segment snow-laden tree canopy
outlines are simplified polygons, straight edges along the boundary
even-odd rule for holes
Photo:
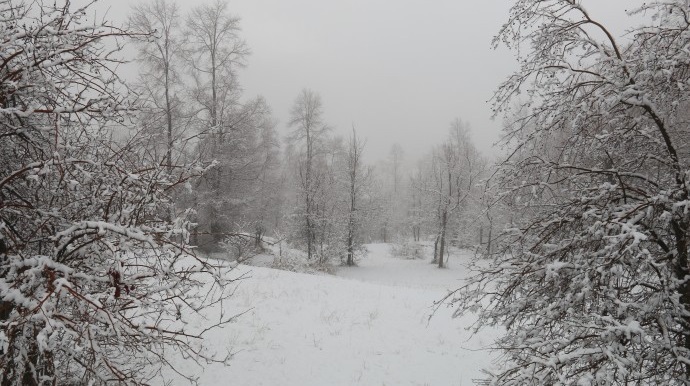
[[[513,5],[509,20],[495,40],[520,48],[521,68],[498,89],[494,101],[498,112],[507,112],[506,141],[515,151],[503,164],[496,182],[504,193],[497,199],[514,211],[514,222],[505,232],[505,248],[490,261],[477,263],[477,277],[454,295],[460,311],[470,308],[479,309],[480,325],[502,325],[506,333],[495,343],[506,355],[502,368],[489,376],[492,385],[687,385],[690,381],[690,292],[688,250],[690,218],[690,197],[688,188],[690,101],[690,4],[684,0],[651,1],[630,15],[647,24],[629,32],[626,40],[618,41],[603,24],[593,19],[578,0],[519,0]]]
[[[72,8],[68,2],[27,2],[0,0],[0,234],[0,385],[142,383],[154,376],[166,362],[162,349],[167,347],[204,360],[226,360],[202,352],[198,337],[202,332],[183,327],[185,316],[224,296],[221,268],[192,256],[186,246],[188,224],[186,211],[175,212],[171,205],[172,189],[204,171],[200,166],[163,166],[148,159],[146,153],[136,146],[137,140],[112,140],[115,127],[130,122],[127,90],[115,73],[118,49],[128,33],[112,26],[87,20],[88,8]],[[213,283],[200,299],[192,289],[204,283]],[[222,317],[211,324],[227,321]]]

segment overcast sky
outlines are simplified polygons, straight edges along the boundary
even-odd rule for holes
[[[382,0],[318,1],[314,0],[240,0],[231,3],[243,20],[244,33],[253,53],[241,80],[249,94],[264,94],[281,123],[286,122],[289,109],[300,89],[307,87],[321,94],[327,121],[345,136],[353,123],[359,132],[368,139],[368,150],[371,160],[387,156],[393,143],[398,142],[408,154],[413,155],[426,152],[443,139],[452,120],[459,117],[470,123],[477,145],[487,151],[498,136],[501,121],[491,122],[491,111],[487,103],[495,87],[514,67],[513,55],[505,50],[491,51],[491,38],[508,16],[507,0],[460,1],[456,0],[423,1],[419,0],[386,1]]]
[[[450,0],[358,0],[336,1],[313,0],[230,0],[230,10],[241,18],[242,33],[252,51],[247,68],[241,71],[240,80],[247,96],[264,95],[279,122],[278,132],[285,135],[289,109],[301,88],[310,88],[322,96],[326,120],[340,134],[347,135],[353,123],[361,135],[368,138],[367,152],[371,161],[386,157],[393,143],[399,143],[411,158],[426,152],[445,137],[450,122],[457,116],[470,124],[476,145],[484,152],[497,153],[490,147],[499,137],[502,119],[492,120],[489,100],[499,83],[516,68],[515,55],[504,48],[496,50],[491,49],[491,39],[507,19],[510,0],[480,0],[472,1]],[[594,15],[614,25],[618,33],[622,33],[626,17],[623,10],[636,1],[616,0],[584,0]],[[114,17],[126,14],[127,6],[113,4],[110,12]],[[199,1],[178,0],[184,10]]]

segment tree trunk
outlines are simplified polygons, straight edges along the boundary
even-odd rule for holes
[[[310,262],[313,256],[314,244],[314,240],[315,238],[313,232],[313,228],[311,220],[309,213],[309,204],[307,204],[306,228],[307,246],[307,251],[308,259]]]
[[[10,314],[14,307],[12,302],[8,301],[0,300],[0,322],[4,321],[9,319]],[[0,238],[0,262],[4,262],[6,255],[8,252],[7,244]],[[3,270],[2,274],[3,276],[7,274]]]
[[[434,246],[434,251],[432,263],[437,263],[438,261],[438,249],[439,239],[439,235],[437,235],[435,239]]]
[[[47,350],[42,356],[35,339],[38,334],[36,327],[32,327],[34,339],[20,336],[23,331],[21,327],[13,327],[8,330],[8,336],[9,342],[6,357],[10,360],[5,364],[5,370],[0,381],[0,386],[15,386],[19,384],[27,386],[38,386],[45,383],[39,383],[39,379],[45,377],[53,377],[55,373],[52,361],[52,357]],[[14,340],[23,338],[24,344],[19,344]],[[22,356],[25,357],[17,361],[17,358]],[[16,382],[21,378],[21,383]],[[53,384],[56,384],[55,379]]]
[[[349,233],[348,236],[347,260],[346,262],[347,266],[353,266],[354,264],[354,250],[353,246],[354,242],[352,233]]]
[[[311,261],[315,247],[314,243],[315,239],[315,233],[313,221],[313,198],[311,190],[312,180],[312,149],[310,128],[308,126],[306,130],[307,152],[307,156],[305,168],[305,189],[306,211],[307,241],[307,248],[308,260]]]
[[[348,225],[347,248],[347,260],[346,264],[349,266],[354,266],[354,243],[355,221],[354,217],[356,209],[356,201],[355,192],[356,194],[355,186],[355,182],[354,177],[351,184],[351,205],[350,209]]]
[[[442,215],[441,233],[440,238],[439,245],[439,249],[438,268],[444,268],[444,263],[445,241],[446,230],[447,218],[447,213],[445,210]]]
[[[675,248],[677,253],[677,257],[675,271],[677,279],[682,282],[679,289],[680,301],[681,305],[686,313],[681,324],[683,332],[683,343],[685,348],[690,352],[690,317],[686,315],[690,308],[690,282],[686,279],[690,273],[687,236],[687,225],[681,222],[675,221],[671,222],[675,239]],[[690,364],[685,363],[685,372],[687,377],[690,378]]]
[[[172,170],[172,148],[173,144],[172,135],[172,108],[170,98],[170,93],[169,66],[166,62],[165,69],[165,92],[166,110],[167,132],[167,145],[165,161],[169,172]]]
[[[216,68],[216,59],[215,44],[211,54],[211,67],[212,77],[211,84],[212,92],[211,119],[211,124],[213,129],[215,130],[218,123],[217,118],[217,99]]]
[[[487,251],[490,256],[492,252],[492,227],[489,227],[488,236],[487,247]]]

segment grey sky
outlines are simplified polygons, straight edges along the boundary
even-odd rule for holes
[[[230,0],[231,11],[242,18],[243,35],[253,52],[239,77],[247,96],[264,95],[279,122],[278,131],[285,135],[288,111],[301,88],[310,88],[322,95],[326,119],[339,133],[346,136],[354,122],[359,134],[368,138],[368,158],[372,161],[386,156],[392,144],[398,142],[411,157],[425,153],[445,137],[450,121],[458,117],[470,123],[475,142],[482,151],[496,154],[490,147],[499,137],[501,118],[492,121],[489,100],[498,84],[517,66],[513,54],[504,48],[491,50],[491,39],[507,19],[510,0],[461,1],[457,0],[353,0],[341,1],[307,0]],[[619,34],[623,31],[624,10],[638,1],[612,0],[585,0],[585,4],[594,15],[614,24]],[[118,15],[126,9],[113,5],[110,13]],[[197,2],[178,0],[184,10]]]
[[[323,99],[326,118],[340,133],[347,133],[353,122],[360,133],[368,138],[368,150],[371,160],[386,156],[393,142],[399,142],[409,155],[423,153],[444,138],[451,120],[458,117],[470,122],[476,142],[485,151],[497,138],[500,122],[492,122],[490,108],[486,103],[495,87],[511,70],[514,62],[510,53],[490,50],[491,38],[507,17],[508,2],[504,0],[474,1],[441,0],[432,2],[419,0],[387,1],[381,0],[319,1],[311,0],[282,1],[278,0],[237,0],[231,3],[243,20],[244,33],[253,53],[241,80],[249,94],[264,94],[280,121],[284,123],[290,106],[301,88],[308,87],[320,93]]]

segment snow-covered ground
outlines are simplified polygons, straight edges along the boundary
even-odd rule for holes
[[[451,257],[448,269],[439,269],[425,260],[408,260],[391,257],[389,244],[368,245],[369,253],[356,267],[339,269],[336,276],[303,274],[261,267],[239,266],[236,273],[250,272],[251,278],[244,280],[224,306],[233,313],[252,309],[234,322],[207,336],[216,350],[236,352],[229,368],[211,364],[203,368],[185,365],[186,369],[198,375],[200,385],[472,385],[472,379],[481,376],[480,369],[491,365],[491,353],[480,349],[492,343],[491,332],[472,337],[465,328],[473,322],[473,315],[453,319],[451,309],[442,306],[430,320],[434,302],[459,285],[459,279],[466,274],[464,264],[470,256],[461,253]]]

